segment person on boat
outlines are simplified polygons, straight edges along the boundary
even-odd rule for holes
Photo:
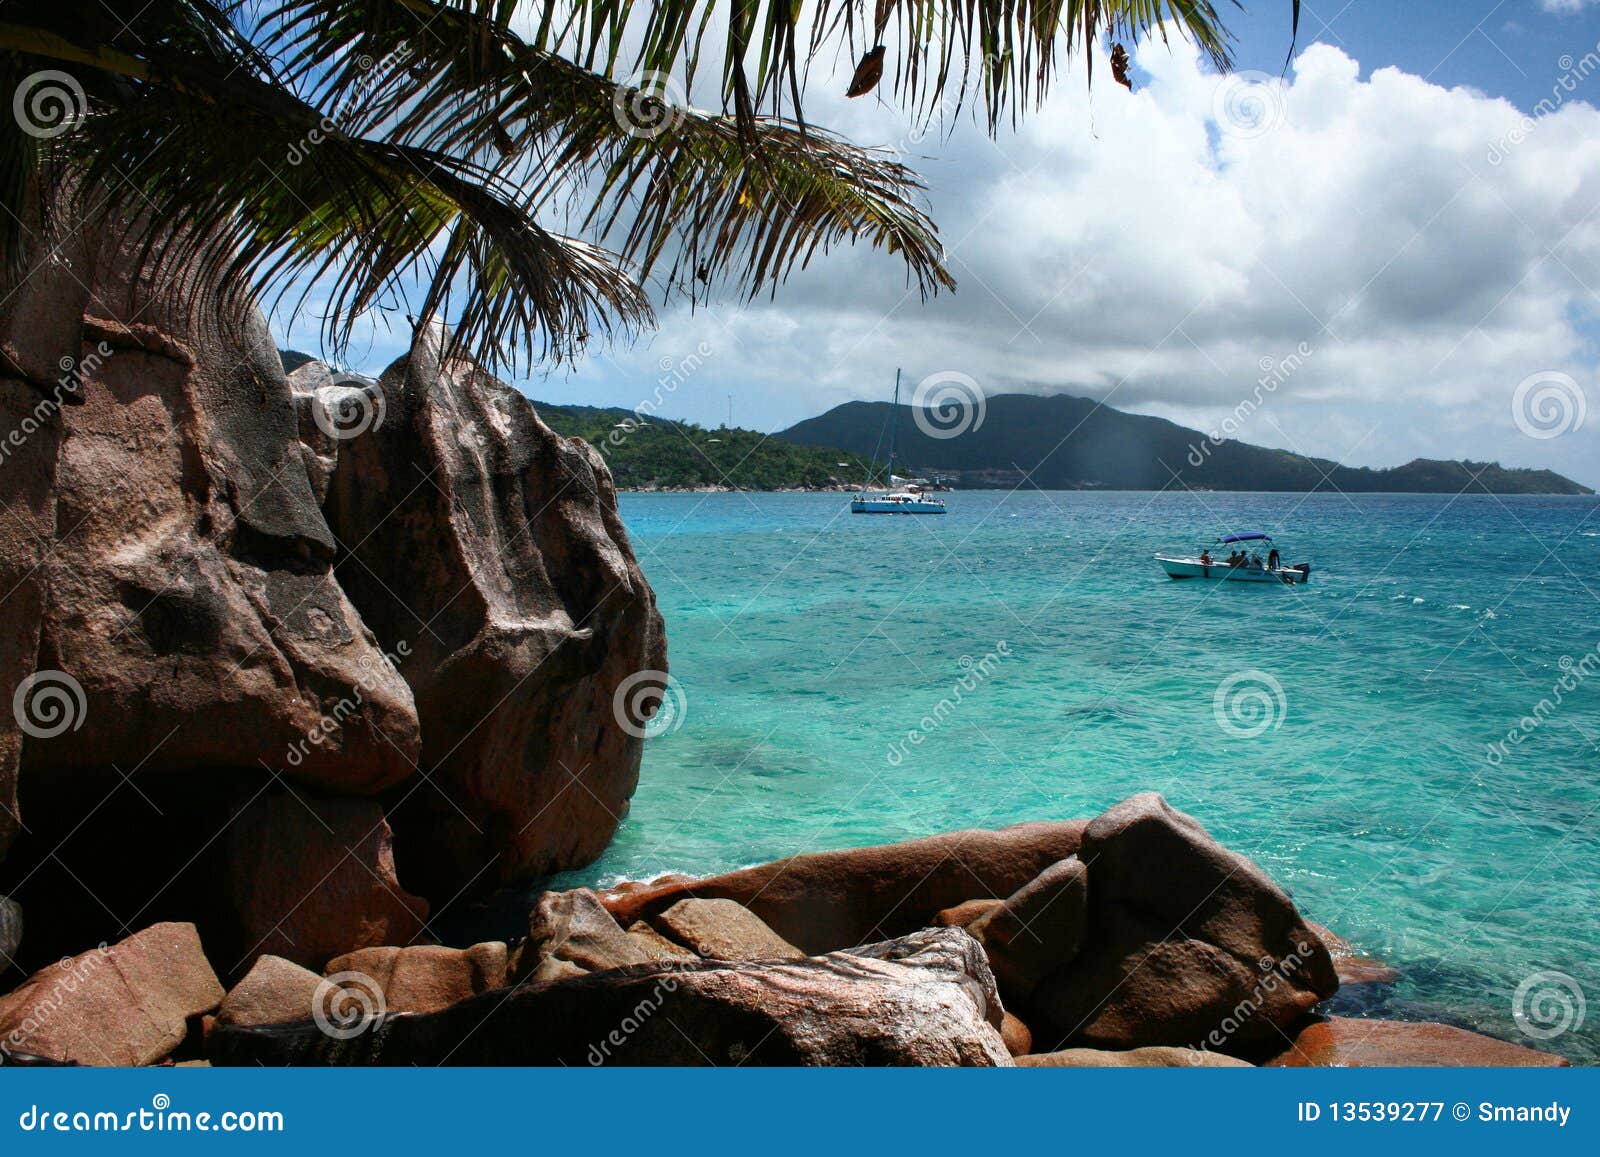
[[[1280,568],[1281,561],[1281,557],[1279,552],[1275,546],[1269,552],[1267,565],[1269,569],[1275,570]]]
[[[1236,550],[1231,553],[1228,562],[1228,566],[1236,568],[1242,564],[1242,552]]]
[[[1212,565],[1212,560],[1208,549],[1203,549],[1199,561],[1204,566],[1208,566]]]

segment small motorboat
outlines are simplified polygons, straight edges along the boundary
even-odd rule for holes
[[[1215,557],[1207,547],[1197,555],[1156,554],[1156,558],[1170,578],[1285,584],[1289,585],[1308,583],[1311,570],[1310,563],[1269,566],[1275,550],[1272,538],[1265,533],[1228,534],[1214,541],[1213,547],[1229,547],[1229,556]],[[1267,551],[1267,560],[1262,559],[1262,550]]]

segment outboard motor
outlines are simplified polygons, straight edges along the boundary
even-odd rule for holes
[[[1303,577],[1301,582],[1308,582],[1311,571],[1311,567],[1309,563],[1294,564],[1296,565],[1292,569],[1299,570]]]

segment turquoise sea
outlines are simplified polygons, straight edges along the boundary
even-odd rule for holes
[[[1308,914],[1403,970],[1403,980],[1364,1012],[1451,1021],[1593,1062],[1600,1061],[1600,567],[1600,500],[1589,498],[1059,492],[958,492],[944,518],[851,517],[843,494],[623,495],[623,516],[667,622],[671,668],[680,695],[649,742],[632,811],[604,859],[564,883],[602,883],[669,872],[710,873],[805,851],[903,839],[963,827],[1092,815],[1133,792],[1155,789],[1276,877]],[[1150,556],[1241,529],[1274,533],[1288,562],[1310,561],[1313,581],[1304,588],[1169,581]],[[1589,997],[1584,1022],[1549,1040],[1527,1038],[1511,1011],[1519,984],[1552,971],[1531,983],[1525,1003]],[[1493,749],[1526,716],[1535,725],[1520,743]]]

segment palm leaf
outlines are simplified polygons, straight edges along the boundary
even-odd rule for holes
[[[458,313],[460,338],[486,360],[566,356],[594,327],[631,329],[650,317],[641,280],[694,293],[719,276],[758,294],[833,245],[862,240],[899,255],[922,294],[952,285],[915,176],[891,156],[856,147],[804,121],[803,72],[828,45],[886,49],[895,96],[924,118],[980,101],[991,129],[1045,94],[1060,59],[1108,34],[1131,40],[1172,29],[1194,40],[1219,68],[1229,63],[1227,34],[1210,0],[877,0],[871,16],[853,0],[666,0],[569,0],[541,5],[526,37],[516,34],[514,0],[274,0],[264,11],[243,0],[99,0],[88,9],[51,0],[8,0],[0,27],[0,80],[63,65],[81,78],[90,115],[75,131],[46,141],[0,126],[0,236],[14,277],[23,234],[15,212],[56,166],[70,166],[76,212],[111,197],[145,223],[150,258],[198,260],[231,291],[254,285],[280,297],[322,280],[333,287],[323,340],[341,349],[360,318],[420,282],[419,314]],[[716,76],[712,112],[688,106],[702,72]],[[643,132],[618,111],[638,106],[666,125]],[[630,77],[639,72],[672,79],[666,101]]]

